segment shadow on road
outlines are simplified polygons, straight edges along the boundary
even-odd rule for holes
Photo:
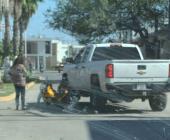
[[[30,110],[34,110],[39,111],[43,113],[58,114],[62,114],[60,113],[64,114],[62,112],[62,108],[55,105],[47,105],[43,103],[28,103],[27,105],[27,109]]]
[[[74,109],[69,110],[68,106],[67,105],[57,104],[46,105],[45,103],[28,103],[27,107],[29,111],[30,110],[36,110],[44,113],[59,114],[69,114],[73,113],[80,114],[140,114],[145,113],[150,111],[146,110],[141,110],[131,109],[126,106],[125,106],[118,104],[111,105],[107,105],[100,107],[92,107],[89,102],[79,102],[74,108]]]
[[[88,113],[93,114],[125,114],[129,113],[127,114],[131,113],[129,114],[133,113],[131,114],[136,113],[134,114],[138,113],[139,114],[148,112],[148,110],[143,110],[131,109],[127,106],[126,106],[119,104],[107,105],[99,107],[93,107],[87,102],[84,102],[80,103],[75,107],[80,110],[84,110]]]

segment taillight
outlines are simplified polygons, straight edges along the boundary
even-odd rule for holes
[[[112,64],[107,64],[106,67],[105,71],[106,77],[107,78],[114,78],[114,65]]]
[[[169,66],[168,76],[170,79],[170,63]]]

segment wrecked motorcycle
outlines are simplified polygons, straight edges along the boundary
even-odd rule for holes
[[[57,91],[54,89],[52,83],[51,83],[47,80],[45,80],[45,81],[41,83],[40,87],[40,91],[37,101],[39,103],[41,99],[42,98],[45,104],[50,105],[52,103],[56,103],[60,102],[68,104],[70,103],[70,97],[68,88],[66,83],[62,82],[59,85]]]

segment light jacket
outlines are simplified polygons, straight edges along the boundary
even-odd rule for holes
[[[11,77],[11,79],[14,84],[14,85],[21,86],[25,86],[26,84],[26,80],[27,72],[25,66],[22,64],[17,64],[17,65],[11,68],[9,72],[9,73]]]

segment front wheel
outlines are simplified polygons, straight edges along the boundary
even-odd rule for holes
[[[90,97],[90,104],[94,107],[102,107],[106,104],[107,100],[104,98],[98,95],[93,93]],[[91,78],[91,87],[93,90],[93,92],[101,92],[100,87],[99,76],[97,75],[92,75]]]
[[[167,102],[167,95],[163,93],[162,94],[149,97],[149,102],[150,106],[153,111],[162,111],[166,108]]]

